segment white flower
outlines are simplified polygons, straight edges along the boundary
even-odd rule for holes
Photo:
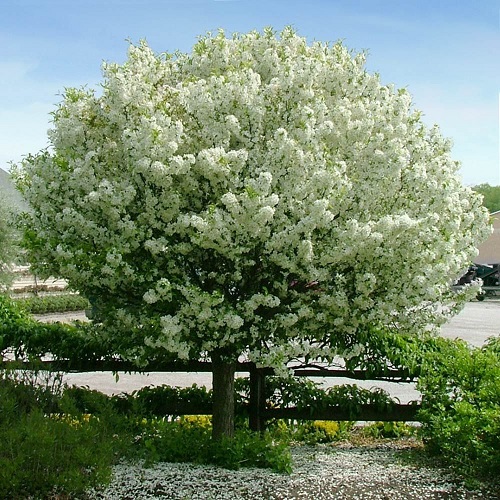
[[[229,209],[233,208],[233,207],[238,205],[238,200],[235,194],[229,192],[224,194],[221,199],[222,203]]]
[[[273,217],[275,212],[275,209],[269,206],[265,206],[261,208],[260,207],[257,217],[258,222],[262,224],[265,224],[272,220]]]

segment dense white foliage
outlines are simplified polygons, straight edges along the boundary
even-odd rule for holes
[[[27,158],[17,178],[34,210],[29,222],[30,255],[46,273],[66,278],[72,286],[90,296],[98,296],[103,308],[124,326],[144,325],[144,334],[129,351],[130,357],[165,350],[183,359],[221,348],[235,358],[245,351],[252,358],[275,366],[294,356],[330,357],[341,351],[363,349],[359,340],[373,327],[387,326],[413,335],[444,321],[456,299],[449,294],[449,283],[474,259],[476,244],[488,234],[487,215],[478,196],[461,184],[449,145],[436,128],[425,129],[407,91],[384,85],[364,68],[364,55],[353,55],[341,44],[308,43],[289,28],[278,35],[269,30],[226,38],[223,32],[200,39],[190,54],[155,54],[144,42],[130,46],[128,59],[123,65],[105,64],[102,94],[70,88],[54,115],[54,128],[50,131],[51,149]]]

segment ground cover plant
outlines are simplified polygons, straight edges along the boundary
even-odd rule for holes
[[[212,359],[214,379],[213,436],[231,436],[234,428],[234,367],[241,354],[260,364],[284,371],[290,359],[349,359],[365,350],[373,330],[382,329],[417,337],[426,329],[436,330],[459,307],[464,297],[451,293],[449,284],[474,258],[477,244],[489,234],[487,210],[482,206],[480,196],[462,185],[449,143],[436,128],[426,128],[407,91],[383,84],[380,77],[366,72],[364,54],[354,54],[340,43],[309,43],[288,27],[279,34],[271,29],[228,37],[223,31],[201,37],[189,54],[155,54],[145,42],[131,44],[125,64],[104,64],[102,85],[98,93],[85,89],[67,89],[53,116],[53,129],[49,132],[50,148],[25,158],[17,172],[17,185],[29,203],[32,211],[24,215],[24,242],[34,272],[43,277],[51,275],[65,278],[71,287],[88,297],[122,358],[133,360],[144,369],[152,358]]]

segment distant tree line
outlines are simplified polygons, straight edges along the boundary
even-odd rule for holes
[[[486,208],[492,213],[500,210],[500,185],[496,186],[492,186],[486,183],[484,183],[472,187],[473,190],[483,195],[483,203]]]

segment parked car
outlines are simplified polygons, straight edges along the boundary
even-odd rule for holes
[[[480,293],[477,297],[478,300],[483,300],[488,296],[500,294],[500,263],[494,264],[473,264],[461,278],[455,283],[454,288],[458,289],[463,286],[481,278],[483,285]]]

